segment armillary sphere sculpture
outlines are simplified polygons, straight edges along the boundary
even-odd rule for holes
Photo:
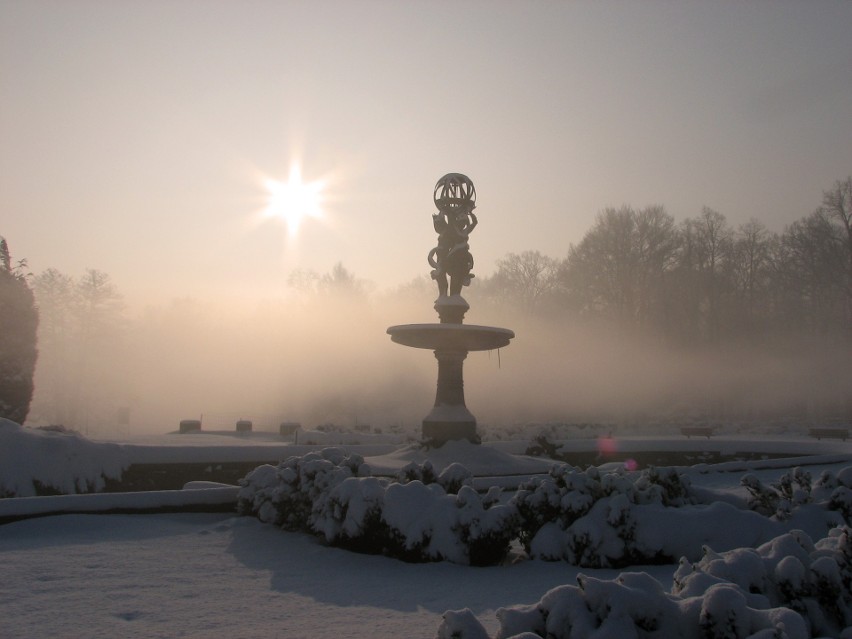
[[[433,200],[439,212],[433,215],[433,223],[435,230],[439,235],[438,244],[428,255],[428,262],[433,267],[432,278],[438,282],[439,296],[446,296],[449,289],[450,295],[459,295],[463,286],[469,285],[472,277],[473,258],[469,250],[468,236],[477,225],[478,221],[474,213],[476,193],[473,184],[466,176],[459,174],[448,174],[436,184]]]
[[[480,440],[476,432],[476,419],[466,407],[464,397],[463,363],[470,351],[492,350],[507,346],[515,334],[509,329],[463,324],[463,317],[470,307],[461,295],[462,288],[470,284],[473,275],[471,271],[474,263],[469,244],[469,236],[479,222],[473,211],[476,205],[476,193],[473,183],[467,176],[457,173],[449,173],[440,179],[435,186],[433,199],[438,211],[433,217],[433,226],[438,235],[437,246],[429,252],[428,262],[432,268],[431,276],[438,284],[438,297],[434,306],[440,318],[440,323],[392,326],[386,330],[393,341],[406,346],[433,350],[438,362],[438,376],[436,397],[433,409],[423,420],[422,431],[424,442],[438,447],[449,440],[466,439],[477,444]]]

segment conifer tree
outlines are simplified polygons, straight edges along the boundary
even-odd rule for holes
[[[0,418],[6,418],[21,424],[26,420],[34,390],[33,379],[37,356],[37,337],[38,313],[33,293],[28,283],[25,271],[26,263],[23,259],[13,266],[7,241],[0,236]]]

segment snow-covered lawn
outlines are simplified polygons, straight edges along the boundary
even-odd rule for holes
[[[497,624],[494,612],[498,606],[534,602],[550,588],[574,581],[578,570],[564,563],[528,562],[492,568],[472,568],[449,563],[411,564],[379,556],[370,556],[322,546],[313,536],[285,532],[252,518],[196,514],[166,515],[71,515],[24,521],[0,527],[0,559],[4,573],[0,585],[0,635],[6,639],[30,637],[124,637],[391,638],[435,636],[444,610],[469,607],[493,630]],[[671,581],[672,567],[654,567],[651,572],[665,583]],[[618,571],[591,571],[611,578]]]
[[[72,514],[31,519],[0,525],[0,637],[5,639],[37,637],[333,637],[371,638],[436,637],[445,611],[468,608],[492,638],[499,631],[498,608],[512,606],[517,619],[532,614],[520,605],[542,604],[544,595],[558,586],[577,586],[579,573],[587,576],[587,589],[601,593],[618,587],[622,595],[605,594],[606,601],[623,603],[643,592],[662,607],[665,599],[649,578],[656,579],[665,592],[672,590],[678,565],[634,566],[620,570],[577,568],[564,561],[521,560],[494,567],[472,567],[446,562],[411,564],[381,556],[358,554],[324,545],[319,537],[284,530],[249,517],[221,514],[182,514],[112,515]],[[746,496],[740,480],[747,473],[768,484],[787,470],[781,461],[734,462],[685,470],[691,485],[740,502]],[[835,473],[852,464],[851,443],[833,442],[805,467],[815,479],[824,469]],[[469,462],[479,476],[506,473],[506,453],[482,448]],[[401,448],[366,460],[374,468],[397,468],[412,461],[423,462],[422,452]],[[713,602],[717,607],[744,605],[723,588]],[[533,472],[537,461],[518,458],[516,472]],[[789,451],[804,453],[810,442],[790,438]],[[627,572],[645,573],[623,580],[631,589],[611,581]],[[721,517],[711,525],[721,530],[732,527],[732,521]],[[562,590],[548,596],[547,605],[572,592]],[[437,455],[431,459],[438,469],[452,460]],[[603,637],[624,637],[614,624]],[[121,500],[118,495],[94,495],[94,499]],[[0,500],[7,509],[25,500]],[[694,588],[712,578],[699,576],[690,587]],[[31,499],[74,500],[85,496]],[[810,461],[798,456],[789,465]],[[148,494],[142,501],[156,501],[156,496]],[[785,563],[784,574],[794,574]]]

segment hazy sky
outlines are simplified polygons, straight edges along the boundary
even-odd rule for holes
[[[108,272],[130,303],[209,294],[271,296],[285,292],[287,273],[298,267],[326,272],[338,261],[383,289],[428,273],[426,255],[437,239],[431,225],[433,184],[447,171],[469,174],[477,187],[480,225],[470,239],[478,274],[491,274],[497,257],[533,248],[558,258],[591,227],[596,213],[606,206],[663,204],[678,220],[696,215],[704,204],[724,213],[735,226],[754,216],[776,230],[814,210],[826,188],[852,172],[852,2],[674,2],[256,1],[0,0],[0,232],[35,273],[52,266],[77,277],[87,266]],[[323,220],[305,219],[297,237],[288,239],[283,223],[258,216],[266,201],[263,176],[283,181],[296,161],[306,181],[327,181]]]

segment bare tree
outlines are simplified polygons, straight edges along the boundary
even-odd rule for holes
[[[342,264],[338,262],[333,266],[332,270],[321,275],[312,270],[297,269],[290,273],[288,280],[288,285],[302,295],[310,299],[319,296],[331,299],[348,300],[365,299],[370,291],[370,283],[357,277]]]
[[[538,310],[553,294],[558,283],[559,261],[543,254],[538,251],[528,250],[519,254],[510,253],[497,261],[497,271],[488,283],[490,295],[501,303],[507,303],[528,313]]]
[[[353,273],[344,267],[342,263],[338,262],[333,267],[331,271],[321,276],[317,283],[318,291],[324,294],[337,297],[358,298],[362,298],[366,296],[368,286],[366,282],[357,278]]]
[[[123,367],[127,359],[122,356],[126,327],[124,323],[122,297],[109,275],[96,269],[88,269],[76,280],[51,267],[34,278],[34,289],[39,306],[43,311],[45,320],[40,332],[43,346],[43,357],[37,373],[39,383],[33,409],[41,420],[81,429],[91,426],[103,426],[113,420],[118,395],[126,392]]]
[[[721,323],[721,299],[725,291],[725,279],[733,246],[733,231],[728,225],[725,215],[705,206],[697,218],[687,219],[682,226],[681,251],[679,267],[681,271],[681,285],[687,288],[690,308],[689,315],[698,322],[698,333],[710,341],[718,340]]]
[[[658,324],[665,319],[661,316],[667,283],[667,275],[675,264],[678,242],[674,220],[661,206],[652,206],[635,213],[636,231],[635,250],[637,254],[636,264],[637,316],[641,325]]]
[[[54,268],[50,268],[34,276],[33,288],[40,311],[39,342],[41,346],[41,356],[38,371],[39,390],[36,405],[42,418],[54,424],[63,424],[68,422],[67,414],[73,377],[69,372],[73,370],[71,355],[75,348],[76,331],[75,322],[75,284],[73,279]]]
[[[731,282],[737,302],[736,312],[739,322],[747,333],[753,333],[757,326],[759,316],[764,318],[768,315],[767,298],[771,278],[770,259],[773,246],[772,235],[762,223],[753,218],[746,223],[739,226],[734,236],[730,260],[730,268]]]
[[[778,318],[789,327],[794,327],[810,332],[823,333],[831,331],[838,326],[847,326],[846,312],[846,294],[844,282],[846,273],[846,257],[841,228],[830,220],[821,209],[812,214],[789,225],[781,236],[774,262],[774,293]]]
[[[852,175],[844,180],[837,181],[831,190],[824,192],[823,201],[820,211],[826,218],[838,226],[840,231],[838,238],[844,248],[846,256],[846,266],[843,284],[846,294],[848,327],[852,330]]]
[[[677,248],[677,238],[673,218],[659,205],[637,211],[626,205],[620,209],[606,209],[597,216],[595,224],[578,245],[571,246],[561,274],[562,283],[573,303],[581,312],[602,315],[629,325],[646,326],[657,321],[667,273],[673,266]]]

